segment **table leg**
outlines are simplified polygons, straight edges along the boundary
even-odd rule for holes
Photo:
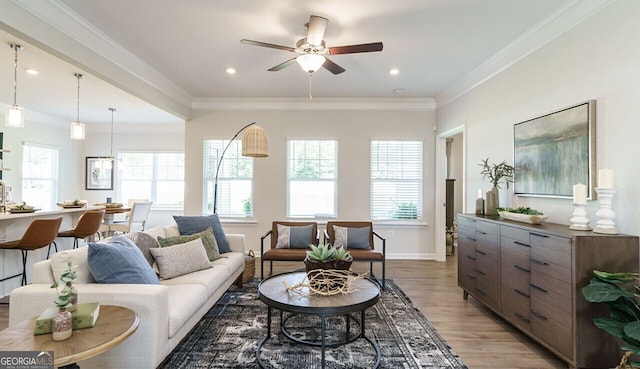
[[[322,369],[326,368],[325,367],[325,351],[326,337],[325,339],[326,331],[326,317],[322,315],[321,320],[321,336],[322,334],[321,341],[322,341],[321,348],[321,365]]]
[[[264,344],[271,336],[271,331],[272,311],[272,307],[268,305],[267,318],[267,335],[259,342],[257,347],[256,350],[256,358],[261,368],[266,368],[265,364],[261,358],[260,355],[261,350]]]
[[[348,342],[350,339],[350,317],[347,313],[347,315],[345,315],[346,325],[346,341]]]

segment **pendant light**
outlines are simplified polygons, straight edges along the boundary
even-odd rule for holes
[[[13,96],[13,105],[6,107],[5,114],[5,125],[8,127],[15,127],[20,128],[24,127],[24,109],[17,105],[16,101],[17,89],[17,71],[18,55],[18,51],[23,49],[22,45],[12,43],[8,43],[10,47],[15,50],[14,67],[14,73]]]
[[[80,109],[80,81],[83,77],[83,75],[79,73],[74,73],[74,75],[77,79],[78,83],[77,84],[77,120],[70,123],[70,138],[76,140],[85,140],[85,124],[80,122],[80,117],[79,113]]]

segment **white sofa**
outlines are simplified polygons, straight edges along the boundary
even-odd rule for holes
[[[82,368],[141,369],[155,369],[211,308],[234,282],[241,281],[244,268],[245,242],[244,235],[227,234],[232,252],[223,254],[221,258],[212,262],[214,267],[167,280],[160,280],[161,285],[124,284],[74,283],[78,290],[79,303],[97,301],[105,305],[120,305],[134,310],[139,315],[139,326],[136,332],[124,342],[107,352],[79,363]],[[33,265],[32,284],[15,289],[11,292],[9,322],[10,326],[38,315],[47,307],[51,306],[56,293],[51,287],[54,281],[51,260],[44,260]],[[152,228],[144,232],[156,237],[172,237],[180,235],[176,226]],[[87,246],[82,248],[62,252],[74,257],[74,263],[80,264],[78,257],[86,263]],[[78,265],[77,269],[83,269],[85,265]]]

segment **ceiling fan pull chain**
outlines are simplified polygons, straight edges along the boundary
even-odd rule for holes
[[[308,93],[309,95],[309,99],[312,100],[312,73],[309,73],[309,89]]]

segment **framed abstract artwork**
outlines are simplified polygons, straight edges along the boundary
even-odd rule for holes
[[[530,196],[572,198],[574,185],[579,183],[587,185],[589,199],[595,199],[595,100],[590,100],[585,102],[518,123],[514,125],[514,194],[524,196]]]
[[[85,190],[113,190],[113,162],[104,157],[86,157],[86,183]]]

